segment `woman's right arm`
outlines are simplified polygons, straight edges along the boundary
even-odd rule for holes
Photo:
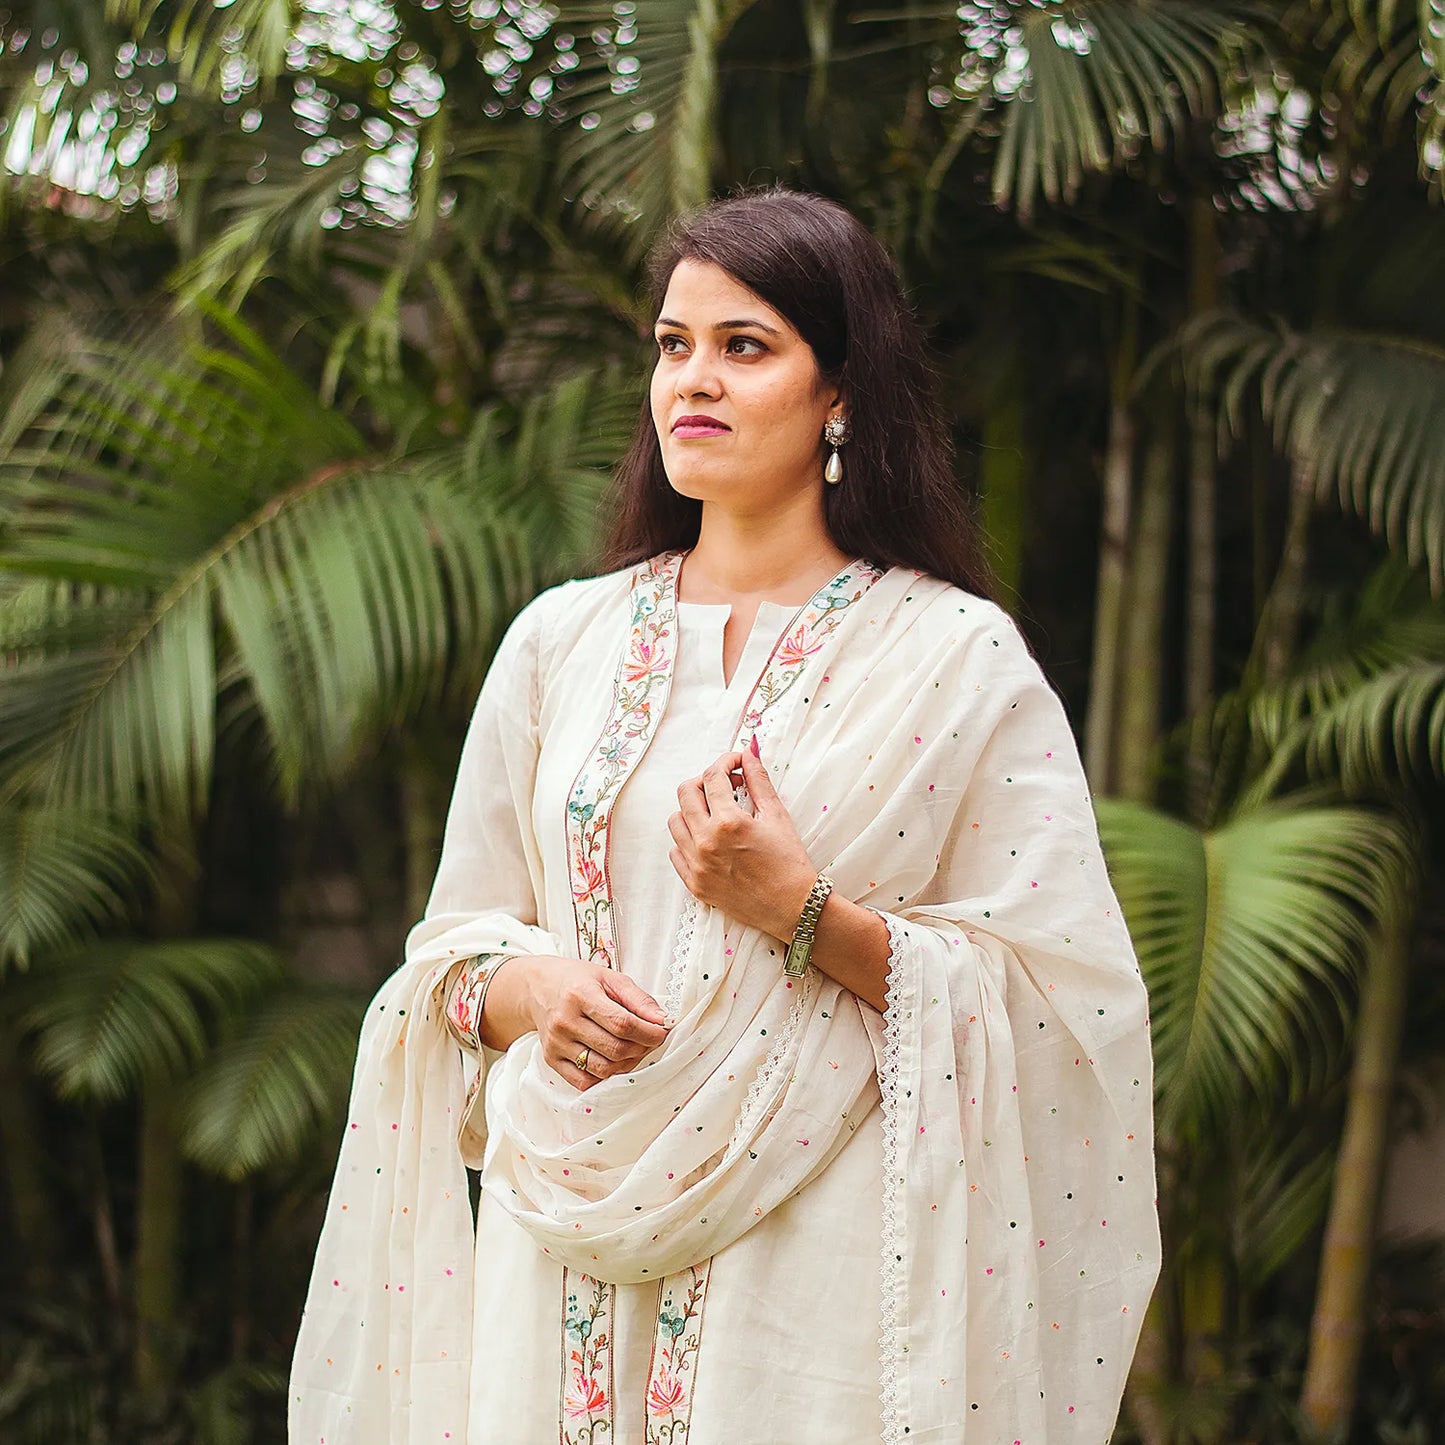
[[[543,608],[558,599],[545,595],[524,607],[504,636],[485,679],[462,751],[437,871],[425,915],[408,936],[407,949],[443,944],[449,932],[460,942],[478,921],[495,924],[496,942],[480,945],[511,956],[487,986],[484,1009],[471,1022],[479,1044],[502,1051],[527,1033],[539,1033],[546,1062],[579,1089],[632,1065],[667,1036],[660,1006],[625,976],[564,954],[562,936],[540,926],[538,898],[542,890],[543,862],[532,822],[540,738],[540,702],[547,657],[541,641]],[[586,1074],[572,1064],[585,1046],[591,1051]],[[455,988],[466,980],[450,973]]]
[[[614,1073],[626,1072],[667,1037],[663,1011],[655,1000],[625,975],[590,962],[561,957],[514,957],[498,969],[489,985],[476,1027],[481,1044],[502,1051],[527,1033],[537,1032],[547,1063],[581,1090]],[[574,1060],[585,1046],[590,1052],[587,1071],[577,1070]]]

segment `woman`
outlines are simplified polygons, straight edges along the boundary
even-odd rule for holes
[[[621,469],[611,572],[550,589],[521,612],[497,652],[468,732],[431,903],[363,1028],[350,1115],[292,1371],[291,1441],[711,1445],[825,1442],[1103,1442],[1109,1435],[1158,1261],[1145,992],[1102,860],[1084,776],[1062,706],[987,585],[930,395],[923,347],[884,252],[844,210],[817,198],[772,190],[717,203],[676,228],[657,252],[657,362],[635,442]],[[463,1164],[482,1171],[475,1236]]]

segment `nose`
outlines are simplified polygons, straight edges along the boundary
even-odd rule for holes
[[[693,348],[679,366],[675,374],[675,389],[678,398],[699,397],[715,398],[720,395],[721,385],[716,358],[708,347],[698,346]]]

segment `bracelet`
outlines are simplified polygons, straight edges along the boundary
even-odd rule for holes
[[[834,887],[832,880],[824,873],[820,873],[814,883],[806,900],[792,939],[785,955],[783,969],[784,974],[794,978],[803,976],[808,966],[818,920],[825,902]]]
[[[482,953],[467,960],[449,995],[445,1011],[445,1022],[459,1044],[466,1048],[479,1049],[481,1020],[487,992],[498,971],[516,955]]]

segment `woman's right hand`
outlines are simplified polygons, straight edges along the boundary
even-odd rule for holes
[[[581,1091],[591,1087],[605,1077],[630,1071],[642,1057],[664,1043],[668,1033],[664,1012],[656,1000],[624,974],[589,961],[553,956],[517,957],[500,969],[489,987],[481,1025],[483,1042],[503,1049],[527,1031],[538,1033],[544,1059],[555,1072]],[[576,1063],[585,1047],[588,1051],[585,1072]]]

